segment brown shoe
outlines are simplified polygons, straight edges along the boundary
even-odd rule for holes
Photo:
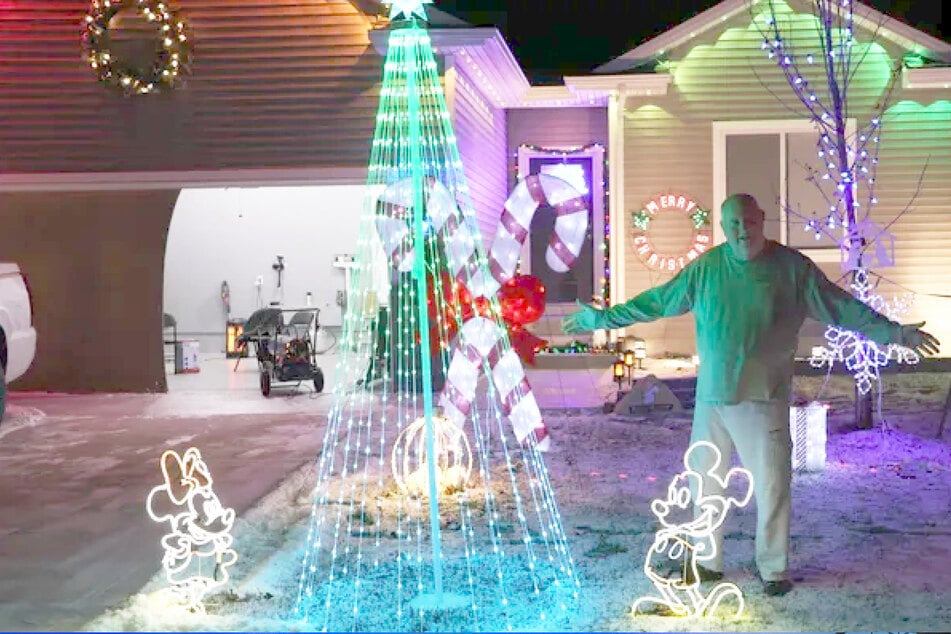
[[[719,571],[715,571],[704,567],[704,566],[698,564],[696,565],[697,573],[700,582],[708,582],[721,580],[723,577],[723,573]],[[683,582],[688,585],[693,585],[696,581],[693,576],[692,567],[688,566],[684,569],[683,578]]]

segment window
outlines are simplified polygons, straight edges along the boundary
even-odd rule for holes
[[[813,217],[821,222],[828,216],[830,203],[835,201],[835,188],[831,181],[822,179],[825,169],[817,155],[816,143],[818,136],[813,124],[806,120],[773,120],[775,121],[714,122],[713,127],[714,165],[714,225],[716,242],[723,242],[723,236],[719,224],[719,206],[729,193],[752,193],[766,213],[766,237],[801,250],[816,262],[836,262],[840,257],[836,240],[842,236],[842,227],[834,227],[818,234],[806,225]],[[848,120],[848,134],[855,134],[855,120]]]

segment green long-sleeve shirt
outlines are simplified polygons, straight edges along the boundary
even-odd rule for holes
[[[881,315],[830,281],[813,262],[798,252],[768,240],[763,251],[748,262],[734,258],[726,244],[717,246],[690,264],[667,283],[644,292],[627,302],[599,312],[597,329],[610,329],[690,312],[694,312],[700,365],[698,370],[697,401],[730,404],[748,400],[789,400],[799,330],[807,315],[819,321],[860,332],[880,344],[901,341],[900,325]]]

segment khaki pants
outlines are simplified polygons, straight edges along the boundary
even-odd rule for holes
[[[713,443],[720,451],[722,456],[718,475],[723,476],[730,467],[735,446],[742,466],[752,473],[757,511],[755,543],[755,559],[761,578],[767,582],[788,579],[789,530],[791,509],[791,445],[788,403],[775,401],[745,401],[734,405],[720,405],[698,402],[695,407],[691,444],[703,440]],[[703,565],[718,572],[723,570],[722,550],[723,536],[722,527],[714,533],[716,556]],[[707,494],[718,494],[723,490],[713,478],[704,478],[704,486]],[[707,472],[708,466],[703,464],[700,472]],[[705,457],[713,452],[703,452]]]

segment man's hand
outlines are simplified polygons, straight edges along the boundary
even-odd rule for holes
[[[923,321],[913,324],[901,325],[901,338],[900,345],[910,348],[921,354],[936,354],[939,350],[940,342],[931,334],[920,329],[927,323]]]
[[[562,330],[567,334],[575,334],[590,331],[597,329],[599,317],[603,311],[577,301],[580,310],[565,317],[562,321]]]

